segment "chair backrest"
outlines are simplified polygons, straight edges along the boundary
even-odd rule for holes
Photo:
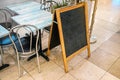
[[[14,27],[10,30],[10,33],[12,33],[13,32],[17,34],[17,40],[15,41],[13,40],[11,34],[10,34],[9,35],[12,42],[14,46],[16,53],[20,55],[20,57],[28,57],[32,55],[33,55],[33,50],[35,54],[38,50],[39,44],[38,38],[39,40],[39,29],[36,27],[32,25],[19,25]]]
[[[0,9],[0,16],[1,14],[0,19],[0,25],[1,25],[7,29],[10,29],[12,26],[12,21],[10,21],[10,17],[14,15],[8,10],[6,9]]]
[[[46,1],[47,0],[40,0],[40,4]]]
[[[54,6],[57,5],[57,2],[50,0],[48,1],[44,1],[41,5],[40,9],[46,10],[46,11],[50,12],[54,10]]]

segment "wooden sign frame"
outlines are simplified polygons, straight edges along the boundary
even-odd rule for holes
[[[61,42],[59,43],[61,46],[63,59],[65,72],[68,72],[68,66],[67,62],[73,57],[81,52],[86,49],[88,50],[88,57],[90,57],[90,41],[89,38],[90,40],[89,35],[88,18],[88,7],[86,2],[85,2],[75,5],[62,8],[56,9],[56,10],[53,17],[53,22],[51,27],[50,36],[48,44],[48,48],[47,55],[50,55],[50,48],[51,50],[50,46],[53,33],[54,25],[56,21],[57,23],[57,27],[55,26],[58,30],[58,35],[56,35],[60,37],[58,39],[60,40],[57,42]],[[85,23],[86,27],[85,25],[86,29],[86,40],[87,38],[86,42],[87,40],[87,45],[86,45],[73,53],[69,56],[66,56],[65,43],[63,33],[62,27],[61,16],[60,18],[61,15],[60,14],[64,12],[72,10],[77,8],[81,8],[79,7],[84,7],[84,12],[85,10],[84,14],[85,12]]]

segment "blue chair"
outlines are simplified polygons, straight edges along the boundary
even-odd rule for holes
[[[7,35],[1,38],[0,39],[0,46],[12,45],[10,44],[12,43],[9,36],[10,35]],[[16,33],[10,33],[12,37],[13,40],[17,40]]]
[[[8,30],[10,30],[12,27],[12,21],[10,21],[10,17],[14,15],[8,10],[6,9],[0,9],[0,22],[1,20],[0,24],[0,28],[1,26]],[[3,57],[3,51],[4,53],[3,47],[10,45],[11,43],[9,36],[10,35],[5,35],[7,36],[0,37],[0,44],[1,52],[1,56],[2,60],[1,58],[2,66],[0,66],[0,70],[1,70],[9,66],[9,64],[4,64]],[[3,29],[3,31],[4,31],[4,30]],[[14,34],[13,35],[14,37]]]
[[[5,33],[7,34],[2,37],[0,37],[0,48],[1,56],[1,60],[2,66],[0,66],[0,70],[1,70],[9,66],[9,64],[4,64],[3,57],[4,51],[4,47],[9,47],[13,44],[12,43],[10,39],[9,34]],[[15,40],[17,40],[16,33],[9,33],[12,35],[12,39]],[[0,27],[2,27],[1,25]],[[4,28],[3,29],[4,31]]]

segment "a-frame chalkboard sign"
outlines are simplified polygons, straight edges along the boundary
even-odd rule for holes
[[[53,21],[51,28],[49,41],[47,55],[51,54],[50,53],[50,49],[51,49],[59,45],[61,45],[62,51],[63,60],[64,62],[65,72],[68,72],[68,63],[67,65],[68,60],[69,60],[76,55],[82,51],[86,49],[88,50],[88,56],[90,56],[90,43],[89,38],[88,21],[88,10],[87,3],[82,3],[75,5],[62,8],[56,9],[56,10],[54,14]]]

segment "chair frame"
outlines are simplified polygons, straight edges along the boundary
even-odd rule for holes
[[[38,65],[38,70],[40,72],[40,62],[39,62],[39,54],[38,54],[38,42],[40,41],[38,39],[39,38],[39,29],[36,26],[27,24],[27,25],[18,25],[14,27],[10,30],[10,33],[14,32],[15,29],[16,29],[16,34],[19,31],[19,29],[21,29],[21,28],[25,28],[26,30],[28,30],[29,32],[34,32],[31,30],[31,31],[29,31],[31,26],[31,27],[35,29],[37,36],[36,35],[35,54],[37,55],[37,65]],[[19,53],[22,53],[17,50],[17,47],[14,41],[12,40],[11,35],[9,34],[11,40],[14,46],[14,48],[16,53],[16,58],[17,58],[17,65],[18,65],[19,77],[21,77],[21,68],[20,67],[22,66],[20,65],[20,57],[23,57],[23,56],[20,56],[20,54]],[[20,42],[20,45],[22,49],[23,54],[26,54],[26,52],[24,50],[22,46],[22,44],[20,40],[20,37],[19,34],[17,34],[18,40]],[[30,46],[33,45],[31,44],[32,43],[30,39]],[[30,47],[30,52],[32,52],[32,50],[31,47]],[[32,38],[32,34],[30,34],[30,38]],[[31,54],[28,57],[31,56]],[[29,29],[29,30],[28,30]],[[29,54],[29,53],[28,53]]]
[[[53,8],[53,5],[56,4],[57,6],[58,3],[54,1],[50,0],[52,1],[48,0],[49,1],[43,1],[45,2],[41,3],[40,9],[47,10],[45,11],[52,12]]]
[[[4,61],[3,54],[4,56],[4,49],[3,51],[4,47],[6,47],[13,46],[11,40],[10,42],[9,34],[6,33],[4,36],[0,37],[0,52],[1,58],[1,62],[2,66],[1,64],[0,69],[1,70],[9,66],[9,64],[5,64]],[[5,39],[5,41],[7,42],[3,43]],[[13,34],[14,38],[16,37],[14,36]]]

